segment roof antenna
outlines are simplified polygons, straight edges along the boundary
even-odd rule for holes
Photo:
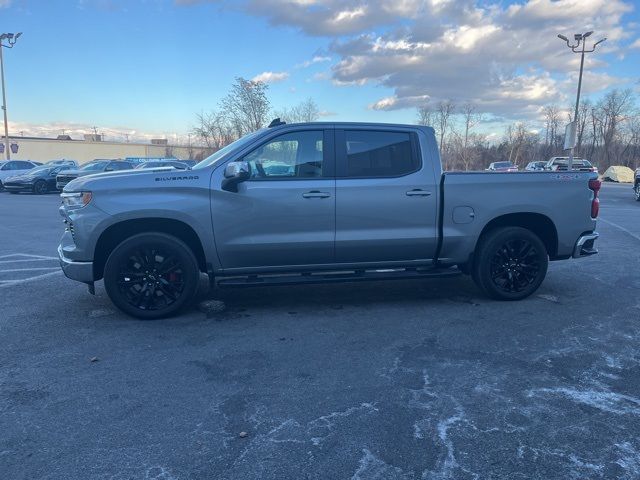
[[[284,125],[287,123],[283,121],[282,122],[279,117],[275,119],[269,124],[268,128],[271,128],[279,126]]]

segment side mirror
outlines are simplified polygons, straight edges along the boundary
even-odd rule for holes
[[[247,180],[250,178],[250,168],[248,163],[244,161],[239,161],[235,162],[231,162],[225,166],[224,177],[222,184],[222,189],[231,192],[238,192],[237,188],[238,184]]]

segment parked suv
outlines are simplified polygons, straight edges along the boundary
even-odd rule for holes
[[[125,170],[129,170],[133,168],[132,164],[128,162],[116,160],[95,160],[84,165],[79,169],[71,170],[67,170],[57,175],[56,180],[56,187],[61,190],[71,181],[79,177],[99,173]]]
[[[553,157],[545,164],[545,170],[552,171],[568,171],[568,165],[569,157]],[[588,160],[580,158],[574,158],[572,165],[572,171],[593,172],[597,172],[597,170]]]

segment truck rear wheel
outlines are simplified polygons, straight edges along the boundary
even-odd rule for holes
[[[197,290],[199,278],[199,271],[197,261],[191,249],[182,241],[170,235],[162,233],[144,233],[130,237],[118,245],[109,256],[105,265],[104,276],[105,287],[108,295],[114,304],[125,313],[141,319],[156,319],[173,315],[192,300]]]
[[[477,248],[473,270],[473,278],[477,285],[491,298],[502,300],[519,300],[527,297],[536,291],[546,276],[548,265],[548,255],[544,244],[537,235],[524,228],[518,227],[506,227],[493,230],[483,235]]]

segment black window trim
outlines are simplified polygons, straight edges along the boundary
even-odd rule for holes
[[[419,140],[416,131],[397,129],[371,128],[342,128],[335,131],[336,169],[336,179],[347,180],[370,179],[383,179],[400,178],[417,173],[423,168],[423,161],[419,145]],[[346,131],[358,131],[386,133],[402,133],[409,134],[413,159],[416,161],[416,168],[409,172],[400,175],[388,176],[351,176],[347,175],[347,166],[346,135]]]
[[[283,131],[278,131],[276,135],[270,136],[254,146],[250,150],[243,154],[237,159],[232,161],[245,161],[245,158],[259,148],[276,139],[282,136],[299,132],[317,131],[322,132],[323,138],[323,175],[318,177],[277,176],[261,178],[251,178],[246,181],[249,182],[298,181],[323,180],[335,180],[335,129],[324,126],[314,128],[310,126],[307,128],[299,128]]]

